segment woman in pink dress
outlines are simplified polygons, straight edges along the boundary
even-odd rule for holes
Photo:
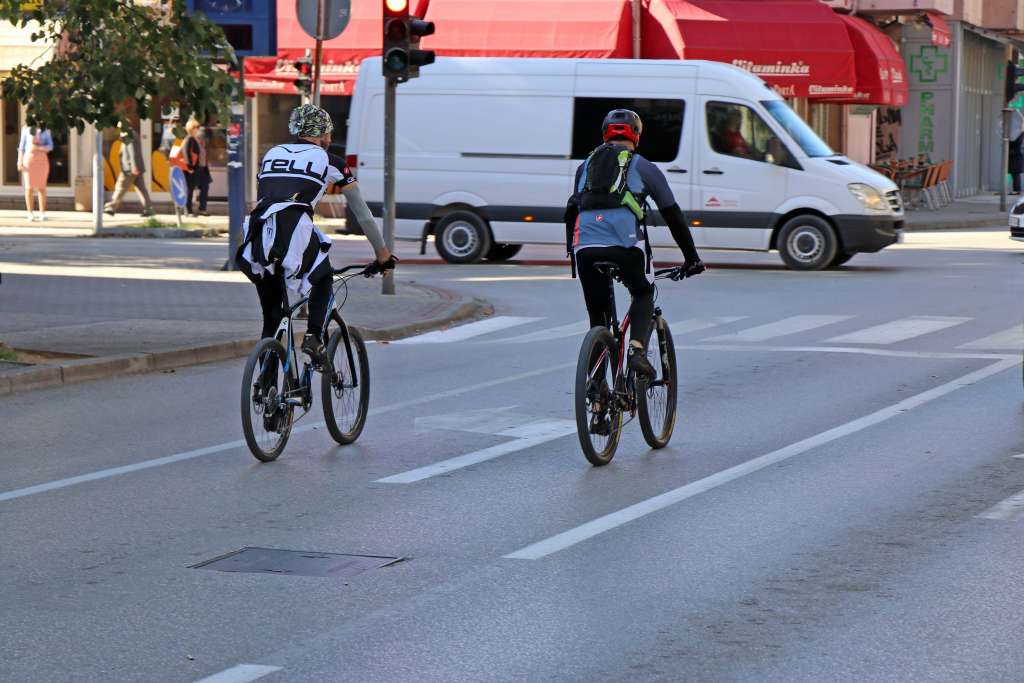
[[[52,136],[48,130],[25,126],[22,130],[21,137],[18,148],[18,168],[22,175],[25,191],[27,219],[33,221],[37,220],[32,208],[32,191],[36,192],[38,196],[39,208],[39,220],[46,220],[46,188],[50,168],[48,154],[53,148]]]

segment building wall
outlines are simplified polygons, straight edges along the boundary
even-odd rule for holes
[[[983,16],[981,26],[991,29],[1013,31],[1019,31],[1024,30],[1024,0],[985,0],[983,7]]]

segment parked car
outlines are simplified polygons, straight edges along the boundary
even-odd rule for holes
[[[450,263],[511,259],[524,243],[553,244],[564,243],[563,212],[577,166],[600,141],[600,124],[607,111],[621,107],[637,110],[645,125],[638,151],[663,169],[700,247],[719,249],[776,250],[791,269],[815,270],[844,263],[858,252],[875,252],[899,240],[904,210],[897,186],[882,174],[833,152],[787,104],[759,78],[730,65],[707,61],[475,58],[442,58],[398,89],[396,238],[424,241],[432,234],[438,253]],[[383,200],[383,138],[384,84],[379,57],[362,62],[350,112],[347,145],[349,162],[372,209],[379,215]],[[673,246],[669,231],[655,211],[651,217],[653,246]]]
[[[1017,241],[1024,241],[1024,196],[1020,196],[1016,201],[1010,210],[1008,219],[1010,231],[1010,238]]]

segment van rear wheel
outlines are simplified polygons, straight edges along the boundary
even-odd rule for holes
[[[480,216],[468,211],[456,211],[446,215],[439,220],[435,228],[435,247],[440,256],[449,263],[477,263],[487,256],[492,248],[492,240],[489,226]]]
[[[829,266],[836,257],[838,250],[838,240],[832,227],[825,219],[812,215],[798,215],[786,222],[780,231],[777,240],[777,247],[784,262],[790,269],[809,271],[820,270]]]
[[[489,261],[499,262],[509,260],[519,253],[523,245],[519,244],[495,243],[485,258]]]

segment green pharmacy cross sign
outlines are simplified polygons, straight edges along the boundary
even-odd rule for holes
[[[909,70],[917,75],[921,83],[932,83],[937,81],[940,76],[949,70],[949,54],[941,54],[935,45],[923,45],[917,54],[912,56],[910,61]]]

